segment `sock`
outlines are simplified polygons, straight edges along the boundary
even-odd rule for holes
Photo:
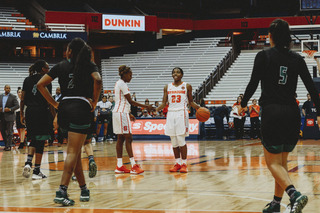
[[[289,185],[285,190],[289,197],[292,198],[293,198],[293,196],[296,191],[295,187],[293,185]]]
[[[89,161],[94,160],[94,156],[93,155],[89,155],[88,157]]]
[[[33,155],[28,155],[27,158],[26,164],[30,164],[28,165],[32,166]]]
[[[134,161],[134,157],[130,158],[130,161],[132,166],[136,164],[135,159]]]
[[[182,164],[187,164],[187,159],[182,159],[182,163],[181,161]]]
[[[175,159],[177,164],[181,165],[181,158],[177,158]]]
[[[37,176],[40,172],[40,164],[35,164],[35,167],[33,171],[33,174],[37,174]]]
[[[63,195],[67,194],[67,192],[68,186],[62,185],[59,186],[59,191],[62,192]]]
[[[122,158],[117,158],[117,167],[119,167],[119,168],[123,166]]]
[[[81,191],[82,190],[87,190],[87,188],[86,184],[82,186],[80,186]]]
[[[282,199],[282,197],[278,197],[274,195],[273,201],[271,202],[273,205],[276,204],[280,204]]]

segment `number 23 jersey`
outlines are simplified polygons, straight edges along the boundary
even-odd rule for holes
[[[168,111],[175,111],[186,110],[187,108],[188,99],[187,96],[187,83],[183,82],[178,86],[176,86],[172,83],[168,84],[167,92],[168,94],[168,102],[169,104]]]

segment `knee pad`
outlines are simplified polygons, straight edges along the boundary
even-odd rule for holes
[[[36,153],[39,154],[43,154],[44,147],[45,143],[45,141],[37,141],[37,143],[35,144],[37,144],[35,148],[36,148]]]
[[[177,142],[179,147],[184,147],[182,146],[186,145],[185,136],[183,136],[179,135],[178,137],[177,135]]]
[[[178,140],[177,141],[177,136],[170,136],[171,141],[173,148],[175,148],[179,147]]]

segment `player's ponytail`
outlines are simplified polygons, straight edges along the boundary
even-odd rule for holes
[[[275,47],[284,48],[290,48],[291,40],[292,42],[291,35],[289,27],[289,24],[285,21],[281,19],[276,19],[270,24],[269,31],[272,37],[272,39],[275,45]]]
[[[122,78],[124,74],[125,74],[129,72],[131,72],[131,68],[130,67],[125,65],[121,65],[121,67],[120,65],[118,69],[119,75],[121,78]]]
[[[76,86],[83,84],[85,84],[80,87],[86,87],[88,82],[89,79],[90,81],[90,76],[88,76],[88,70],[90,70],[92,54],[92,50],[91,47],[86,44],[84,44],[82,48],[80,50],[78,54],[75,62],[75,66],[73,74],[74,84]]]

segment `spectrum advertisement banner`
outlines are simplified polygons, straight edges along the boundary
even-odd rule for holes
[[[79,37],[86,41],[87,39],[87,33],[85,32],[62,32],[42,31],[25,31],[5,30],[0,30],[0,39],[5,39],[34,40],[55,40],[66,41],[70,41],[74,38]]]
[[[166,119],[138,119],[134,122],[131,122],[132,126],[132,134],[135,135],[164,135],[164,130],[166,122]],[[192,135],[198,135],[199,133],[199,121],[196,119],[189,119],[189,134]]]
[[[145,31],[145,16],[135,16],[115,15],[111,15],[103,14],[102,17],[102,29],[105,30],[112,30],[131,31]]]

